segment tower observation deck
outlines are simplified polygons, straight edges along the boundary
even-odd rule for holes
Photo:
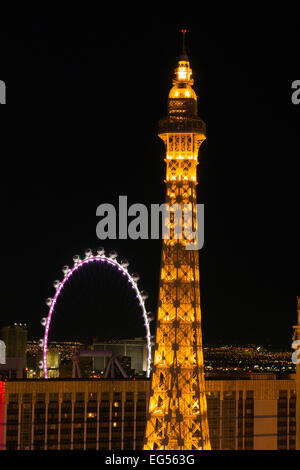
[[[154,360],[148,413],[144,446],[144,450],[210,450],[209,432],[207,418],[207,407],[205,393],[201,322],[199,267],[199,255],[197,250],[186,248],[190,241],[186,238],[183,230],[180,238],[175,230],[175,217],[170,215],[170,237],[163,240]],[[191,216],[183,222],[192,225],[194,234],[197,228],[197,203],[196,194],[198,154],[199,147],[206,137],[206,129],[204,121],[197,115],[197,97],[193,87],[192,71],[185,47],[186,30],[182,30],[182,47],[168,99],[168,116],[159,121],[159,137],[164,141],[166,152],[166,202],[167,206],[180,205],[184,214],[184,206],[189,204],[192,208]]]

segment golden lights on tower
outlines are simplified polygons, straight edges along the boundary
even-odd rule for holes
[[[170,218],[170,239],[163,239],[159,295],[159,303],[157,316],[155,348],[150,399],[149,403],[144,450],[210,450],[209,432],[207,418],[207,408],[204,383],[204,370],[202,342],[198,250],[186,250],[187,241],[183,233],[181,238],[175,237],[174,226],[174,219]],[[174,75],[173,84],[168,97],[168,116],[159,121],[159,137],[164,141],[166,152],[166,203],[170,206],[178,203],[182,209],[188,204],[192,204],[192,211],[189,223],[195,228],[197,223],[196,198],[198,151],[201,144],[205,139],[205,123],[197,116],[197,97],[193,87],[192,71],[185,47],[185,38],[186,30],[182,30],[183,37],[182,50]]]

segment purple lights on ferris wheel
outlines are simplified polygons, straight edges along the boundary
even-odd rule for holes
[[[119,263],[116,259],[118,254],[114,251],[111,251],[107,257],[103,248],[99,248],[95,256],[90,248],[85,251],[85,258],[81,259],[79,255],[74,255],[73,260],[74,264],[73,268],[69,268],[69,266],[65,265],[62,270],[64,274],[64,277],[62,281],[55,280],[53,284],[56,291],[54,298],[49,298],[45,301],[49,307],[49,312],[47,317],[42,319],[41,323],[45,327],[44,338],[40,341],[40,345],[43,349],[43,360],[41,363],[41,367],[44,371],[44,377],[48,379],[47,358],[47,348],[51,319],[59,296],[64,287],[65,283],[70,279],[75,271],[87,264],[95,262],[100,262],[112,265],[126,277],[128,282],[135,291],[142,311],[146,333],[148,354],[146,376],[149,377],[151,369],[151,349],[153,345],[153,338],[150,332],[150,323],[153,319],[149,311],[148,313],[145,306],[145,301],[148,297],[147,291],[140,291],[136,282],[140,279],[138,274],[130,275],[127,269],[129,263],[126,259]]]

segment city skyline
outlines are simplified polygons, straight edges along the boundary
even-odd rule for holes
[[[297,50],[300,16],[291,9],[261,1],[258,5],[192,4],[174,8],[124,4],[52,6],[23,4],[7,20],[8,6],[4,5],[0,45],[0,137],[2,153],[2,280],[0,326],[0,451],[37,451],[96,451],[105,464],[200,463],[201,451],[280,451],[300,449],[300,299],[298,233],[298,169],[300,86]],[[119,457],[119,451],[133,453],[128,457]]]

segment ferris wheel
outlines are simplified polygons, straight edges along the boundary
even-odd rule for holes
[[[48,344],[48,338],[50,330],[51,321],[58,301],[66,284],[71,282],[74,274],[80,270],[84,270],[93,264],[100,263],[110,266],[126,279],[130,288],[135,292],[138,304],[140,308],[146,332],[147,350],[147,361],[146,376],[149,377],[151,370],[151,355],[153,344],[153,337],[150,331],[150,323],[153,319],[151,312],[147,312],[145,302],[148,297],[147,292],[138,288],[139,274],[130,274],[128,270],[129,262],[126,260],[117,261],[117,251],[111,251],[107,256],[103,247],[97,249],[97,253],[95,255],[91,249],[87,249],[83,258],[78,255],[73,256],[73,268],[66,265],[61,269],[64,275],[63,279],[54,281],[53,286],[55,289],[55,296],[47,298],[46,303],[49,308],[48,316],[42,318],[41,323],[44,327],[44,338],[39,340],[39,345],[43,352],[42,359],[39,363],[39,368],[44,370],[44,377],[48,378],[47,354]]]

